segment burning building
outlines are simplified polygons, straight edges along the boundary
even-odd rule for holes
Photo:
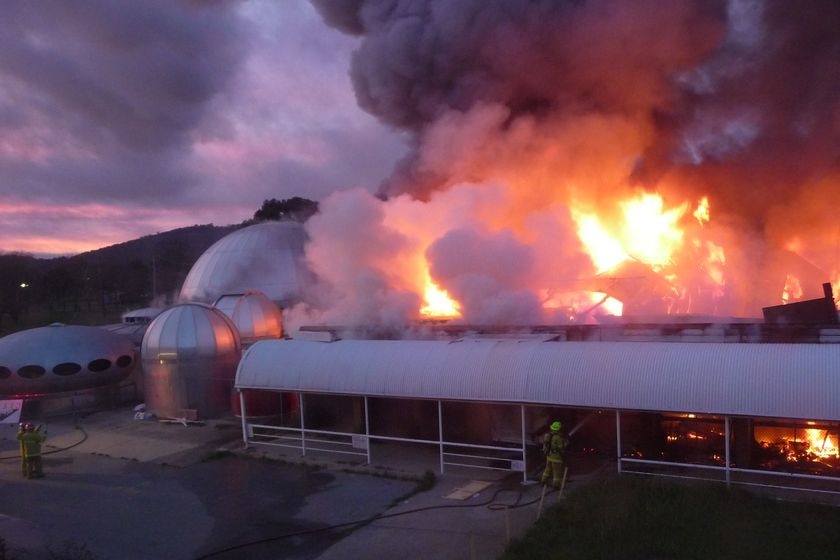
[[[832,203],[840,194],[840,77],[834,69],[840,42],[840,5],[814,2],[804,7],[776,0],[596,2],[391,2],[314,0],[326,23],[359,38],[350,74],[361,107],[407,135],[409,151],[374,195],[362,189],[334,193],[306,224],[305,259],[315,277],[301,302],[283,312],[287,330],[325,341],[259,341],[244,354],[235,382],[240,390],[296,393],[301,406],[273,424],[246,423],[245,441],[290,445],[305,453],[312,446],[370,458],[372,442],[399,441],[438,447],[440,467],[463,463],[527,472],[532,433],[553,414],[580,428],[577,440],[613,453],[620,470],[688,471],[752,483],[763,477],[834,482],[837,475],[837,380],[840,335],[833,298],[822,298],[820,322],[762,322],[763,309],[816,299],[821,283],[840,284],[840,233]],[[373,332],[395,340],[347,340],[355,329],[361,339]],[[349,325],[336,336],[325,325]]]

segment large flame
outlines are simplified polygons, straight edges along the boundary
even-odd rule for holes
[[[450,297],[448,293],[433,282],[427,273],[426,282],[426,286],[424,292],[424,305],[420,310],[420,314],[429,318],[451,318],[460,316],[459,304]]]

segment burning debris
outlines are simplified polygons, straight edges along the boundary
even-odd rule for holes
[[[321,281],[309,306],[294,311],[310,322],[404,324],[424,315],[490,324],[593,322],[601,316],[631,312],[756,317],[764,305],[813,297],[811,290],[827,279],[840,287],[839,232],[831,203],[840,193],[840,78],[834,64],[840,51],[840,3],[822,2],[801,6],[778,0],[595,2],[538,2],[502,0],[475,2],[349,1],[312,0],[328,24],[361,38],[350,71],[360,105],[384,122],[408,132],[410,152],[380,187],[380,199],[359,190],[332,195],[309,223],[308,261]]]

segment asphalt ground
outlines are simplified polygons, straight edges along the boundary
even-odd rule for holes
[[[0,537],[4,538],[7,558],[130,559],[261,559],[434,558],[498,558],[509,540],[525,534],[538,516],[541,486],[522,483],[521,475],[467,472],[438,476],[431,487],[421,482],[423,470],[377,471],[375,475],[346,466],[244,449],[236,419],[186,426],[133,419],[131,409],[50,421],[43,462],[46,478],[30,480],[21,477],[15,426],[0,425]],[[478,482],[480,490],[452,499],[452,494]],[[550,507],[557,494],[545,497],[544,507]],[[570,489],[580,483],[570,476]]]

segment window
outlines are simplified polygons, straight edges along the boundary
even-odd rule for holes
[[[18,375],[25,378],[30,379],[34,379],[42,376],[45,374],[45,370],[42,366],[38,365],[27,365],[18,369]]]
[[[101,372],[106,370],[111,367],[111,361],[107,359],[102,358],[100,359],[96,359],[92,361],[88,364],[87,369],[92,372]]]
[[[72,375],[78,373],[81,369],[81,365],[76,363],[70,362],[64,362],[66,363],[61,363],[52,368],[52,372],[57,375],[63,376]]]

